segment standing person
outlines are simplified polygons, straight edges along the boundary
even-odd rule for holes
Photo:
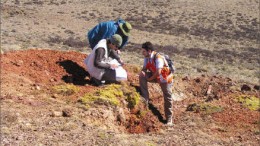
[[[131,24],[121,19],[120,19],[116,21],[110,21],[102,22],[97,25],[89,31],[88,30],[87,36],[91,49],[93,49],[101,39],[105,39],[109,38],[113,35],[115,34],[119,34],[122,38],[122,43],[119,47],[119,49],[121,49],[128,43],[130,32],[132,29],[132,28]]]
[[[120,66],[123,65],[123,61],[120,58],[116,52],[118,48],[122,43],[122,39],[120,35],[116,34],[109,38],[100,40],[96,46],[95,46],[90,54],[84,61],[87,67],[87,69],[91,77],[92,81],[97,85],[102,85],[101,81],[110,82],[116,82],[122,80],[126,80],[127,76],[126,71]],[[115,60],[110,60],[113,59]]]
[[[163,93],[164,99],[164,107],[167,124],[168,126],[172,126],[173,124],[172,120],[173,116],[172,109],[173,105],[172,104],[173,99],[172,98],[173,75],[170,70],[168,66],[167,62],[164,57],[159,54],[157,54],[154,50],[153,44],[150,42],[146,42],[142,44],[142,53],[145,58],[144,59],[144,64],[141,72],[139,75],[139,82],[141,90],[141,94],[148,105],[149,101],[148,82],[155,82],[159,83]]]

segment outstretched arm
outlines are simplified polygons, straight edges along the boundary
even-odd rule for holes
[[[115,59],[122,65],[124,64],[117,52],[115,50],[111,50],[110,54],[110,58],[111,57]]]

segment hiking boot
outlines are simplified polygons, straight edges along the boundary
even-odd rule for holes
[[[166,125],[167,126],[171,127],[172,126],[174,125],[172,119],[168,119]]]

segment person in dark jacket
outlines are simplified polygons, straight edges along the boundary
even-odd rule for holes
[[[102,22],[95,26],[95,27],[88,31],[87,36],[91,49],[93,49],[97,44],[100,40],[109,38],[115,34],[117,34],[121,36],[122,38],[122,43],[119,47],[118,49],[121,49],[128,43],[130,32],[132,29],[132,28],[131,24],[121,19],[120,19],[116,21],[110,21]]]

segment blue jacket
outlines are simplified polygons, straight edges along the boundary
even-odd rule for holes
[[[93,49],[101,39],[106,39],[111,37],[112,35],[117,34],[118,34],[118,30],[119,26],[120,23],[124,23],[125,21],[121,19],[117,20],[119,21],[112,21],[102,22],[97,25],[88,32],[87,35],[91,49]],[[122,39],[122,44],[119,49],[122,49],[127,43],[129,38],[128,37],[128,36],[121,35]]]

